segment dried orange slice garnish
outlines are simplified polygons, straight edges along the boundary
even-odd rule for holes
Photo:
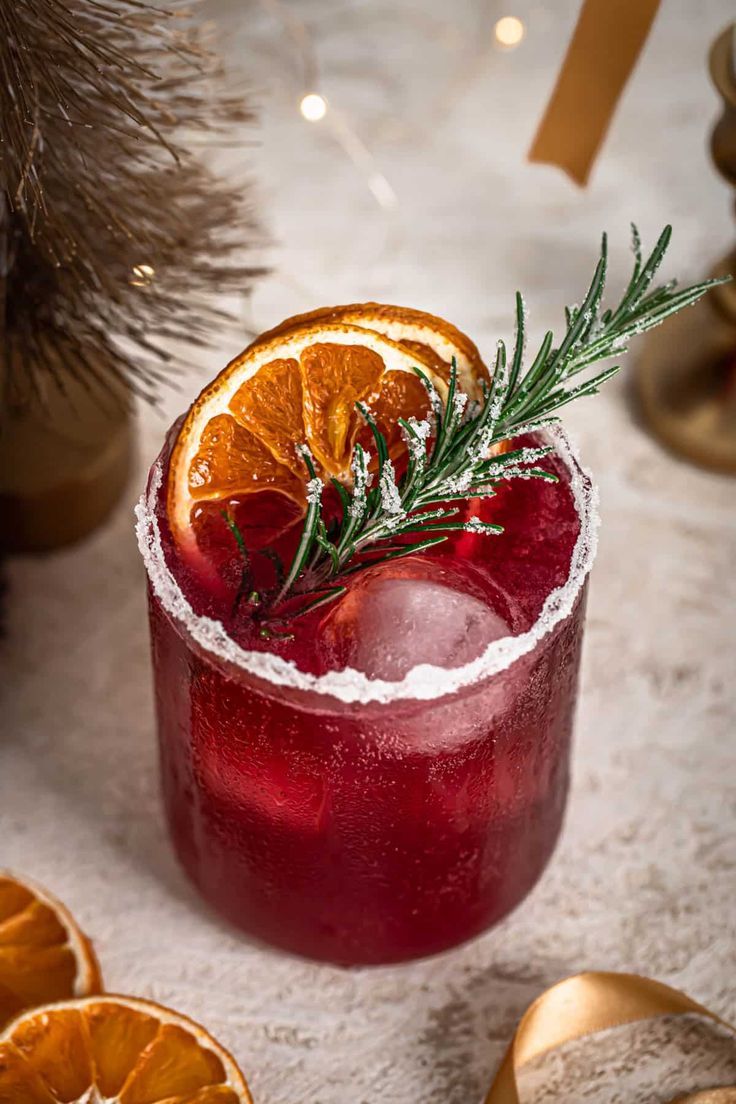
[[[0,1104],[59,1104],[64,1101],[84,1104],[190,1104],[253,1104],[246,1082],[230,1054],[194,1021],[147,1000],[107,995],[66,1001],[31,1010],[11,1022],[0,1036]]]
[[[468,336],[441,317],[416,309],[372,302],[321,308],[289,318],[257,339],[256,344],[293,329],[315,324],[339,322],[356,325],[382,334],[421,355],[425,363],[431,364],[444,381],[448,382],[453,357],[457,365],[459,387],[471,395],[478,396],[478,381],[488,378],[488,371],[476,346]]]
[[[365,401],[395,448],[403,446],[395,427],[398,417],[425,416],[429,406],[427,394],[414,369],[420,367],[440,391],[445,386],[428,353],[411,349],[376,332],[346,323],[322,323],[294,326],[259,341],[230,363],[194,402],[182,424],[171,453],[167,487],[167,511],[173,535],[179,547],[196,552],[198,524],[204,524],[207,504],[264,490],[277,491],[303,506],[308,472],[296,446],[307,443],[321,477],[350,483],[353,443],[366,427],[356,409],[356,402]]]
[[[97,993],[101,990],[100,969],[90,943],[66,908],[43,889],[0,870],[0,1027],[24,1010],[54,1000]]]

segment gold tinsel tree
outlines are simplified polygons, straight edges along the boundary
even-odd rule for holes
[[[242,98],[225,91],[217,62],[204,45],[196,15],[172,3],[165,10],[137,0],[0,0],[0,324],[3,336],[0,363],[0,429],[3,470],[9,471],[8,447],[24,449],[33,441],[25,426],[16,446],[8,444],[23,419],[32,418],[36,434],[44,409],[47,422],[81,417],[79,395],[90,393],[102,406],[124,408],[133,392],[151,398],[164,379],[178,368],[165,346],[171,339],[200,344],[221,327],[213,293],[247,289],[257,273],[246,251],[258,234],[241,189],[217,178],[201,159],[202,143],[224,136],[232,125],[252,121]],[[24,524],[4,482],[0,496],[18,527]],[[64,395],[77,412],[65,412]]]

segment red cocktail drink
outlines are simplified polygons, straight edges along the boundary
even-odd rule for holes
[[[342,598],[299,619],[291,639],[259,637],[246,610],[233,610],[233,589],[238,586],[237,553],[224,522],[213,522],[207,539],[223,585],[218,593],[202,585],[174,546],[167,522],[164,493],[168,448],[156,464],[139,515],[139,535],[148,570],[156,699],[165,805],[174,844],[183,866],[206,899],[241,929],[292,952],[343,964],[396,962],[441,951],[485,931],[514,908],[535,884],[554,850],[565,806],[588,569],[593,555],[594,510],[590,484],[572,456],[564,435],[555,432],[555,451],[544,462],[560,481],[516,480],[488,501],[471,500],[463,510],[504,525],[504,535],[490,538],[463,531],[436,548],[353,575]],[[273,532],[274,497],[266,493],[226,503],[246,533]]]
[[[490,369],[469,337],[441,318],[414,309],[374,303],[325,307],[287,320],[258,338],[206,387],[171,432],[139,508],[139,541],[147,565],[164,797],[172,836],[183,865],[206,899],[244,930],[296,953],[344,964],[396,962],[434,953],[471,938],[508,914],[535,884],[552,853],[564,815],[588,572],[595,547],[595,496],[557,421],[557,410],[597,390],[619,367],[591,368],[624,352],[630,339],[700,298],[710,285],[651,287],[672,231],[667,226],[647,259],[633,227],[634,270],[617,306],[602,308],[608,249],[605,234],[590,287],[579,305],[566,308],[563,339],[548,331],[526,364],[526,310],[517,292],[514,347],[499,341]]]

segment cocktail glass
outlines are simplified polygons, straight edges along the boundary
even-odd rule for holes
[[[463,536],[442,549],[444,571],[472,561],[492,576],[509,632],[491,639],[469,663],[403,665],[397,678],[371,678],[351,667],[316,672],[271,648],[255,650],[239,645],[219,619],[195,609],[178,575],[162,503],[167,451],[155,463],[138,512],[138,534],[148,573],[151,634],[164,802],[173,843],[182,865],[205,899],[229,920],[253,936],[297,954],[346,965],[399,962],[436,953],[474,937],[505,917],[535,885],[551,856],[561,827],[568,788],[570,748],[583,630],[587,575],[595,552],[595,494],[561,430],[553,430],[551,461],[561,480],[555,487],[536,480],[517,481],[501,506],[506,532],[497,538]],[[333,610],[314,621],[303,648],[318,648],[341,615]],[[421,580],[422,566],[394,567],[394,578]],[[341,635],[361,632],[360,610]]]

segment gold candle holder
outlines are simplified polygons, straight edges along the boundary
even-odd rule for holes
[[[43,396],[22,409],[0,411],[0,554],[47,552],[84,538],[105,520],[123,494],[132,465],[135,449],[135,431],[129,396],[119,392],[105,401],[77,380],[69,379],[63,392],[48,378],[40,379]]]
[[[634,375],[634,387],[638,408],[647,426],[664,445],[701,466],[736,475],[736,285],[735,281],[716,288],[695,306],[671,319],[666,326],[650,335]],[[736,24],[723,30],[710,51],[710,74],[724,104],[723,112],[712,133],[711,150],[718,171],[736,189],[736,28]],[[736,274],[736,251],[735,247],[715,266],[714,275]]]

